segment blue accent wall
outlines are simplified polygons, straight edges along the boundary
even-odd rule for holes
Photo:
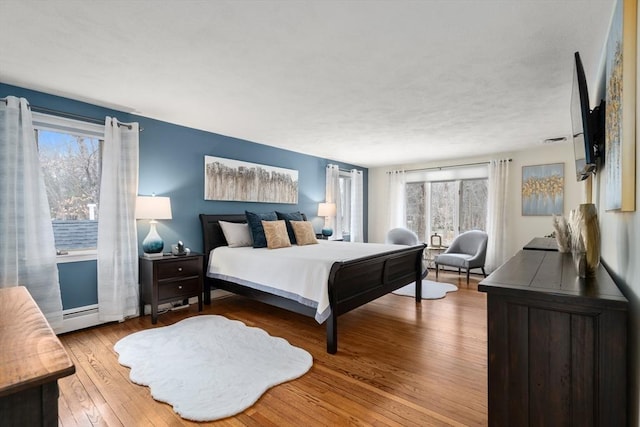
[[[138,122],[143,130],[140,134],[139,195],[154,194],[171,198],[173,220],[159,221],[156,229],[165,242],[165,251],[170,250],[170,245],[180,240],[193,251],[201,252],[203,247],[198,215],[202,213],[213,214],[243,213],[247,210],[258,212],[277,210],[285,212],[299,211],[306,213],[318,232],[322,227],[323,219],[316,216],[318,203],[325,200],[325,168],[328,163],[336,164],[345,169],[363,169],[364,206],[364,236],[367,241],[368,172],[366,168],[272,147],[258,143],[177,125],[23,88],[0,83],[0,97],[14,96],[27,98],[31,105],[103,120],[108,115],[124,122]],[[297,170],[299,193],[297,205],[217,201],[204,201],[204,155],[215,156]],[[64,309],[97,303],[95,265],[95,261],[63,264],[59,265],[62,296]],[[139,253],[142,253],[141,244],[149,229],[149,224],[139,220],[138,225]],[[93,264],[92,270],[86,264]]]
[[[82,262],[62,263],[58,264],[60,286],[62,299],[63,309],[67,309],[95,304],[97,304],[98,299],[97,294],[97,261],[80,261]]]

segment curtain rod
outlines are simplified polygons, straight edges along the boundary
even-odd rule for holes
[[[352,170],[342,169],[344,168],[338,168],[340,172],[349,172],[349,174]],[[353,170],[356,170],[358,172],[362,172],[361,170],[354,168]],[[327,168],[331,165],[329,164],[325,167]]]
[[[36,112],[55,115],[60,117],[74,119],[92,123],[104,125],[104,120],[94,118],[73,113],[70,113],[29,104],[29,108],[34,112]],[[127,128],[131,130],[133,125],[129,124],[123,123],[118,122],[118,127],[122,126]],[[7,104],[6,98],[0,98],[0,102],[1,101]],[[145,129],[139,127],[139,132],[141,132]]]
[[[75,119],[92,123],[104,125],[105,121],[103,120],[81,115],[73,113],[64,112],[34,105],[30,105],[31,110],[36,112],[55,115],[66,118]],[[118,122],[118,127],[125,127],[131,130],[133,126],[130,124]],[[139,127],[139,132],[141,132],[145,129]]]
[[[478,162],[452,165],[436,167],[420,168],[414,169],[410,169],[402,170],[405,172],[416,172],[421,171],[440,170],[454,168],[470,166],[482,165],[489,164],[491,161],[486,161],[484,162]],[[396,171],[387,171],[388,174],[398,172]],[[512,159],[510,158],[505,160],[511,163]],[[504,160],[499,160],[502,161]]]

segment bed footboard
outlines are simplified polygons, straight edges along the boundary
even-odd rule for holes
[[[425,245],[419,245],[393,252],[371,256],[350,261],[334,263],[329,278],[329,296],[331,311],[331,316],[326,320],[327,344],[327,352],[333,354],[337,353],[337,317],[415,281],[416,290],[415,299],[418,304],[421,300],[422,264],[423,252]]]

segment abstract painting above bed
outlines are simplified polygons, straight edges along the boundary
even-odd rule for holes
[[[277,203],[298,204],[298,171],[272,166],[258,164],[224,158],[209,156],[204,157],[204,200],[220,200]]]

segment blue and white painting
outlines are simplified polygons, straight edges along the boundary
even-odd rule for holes
[[[529,166],[523,166],[522,171],[522,216],[550,216],[555,214],[562,215],[564,210],[564,163],[558,163],[554,164]]]

